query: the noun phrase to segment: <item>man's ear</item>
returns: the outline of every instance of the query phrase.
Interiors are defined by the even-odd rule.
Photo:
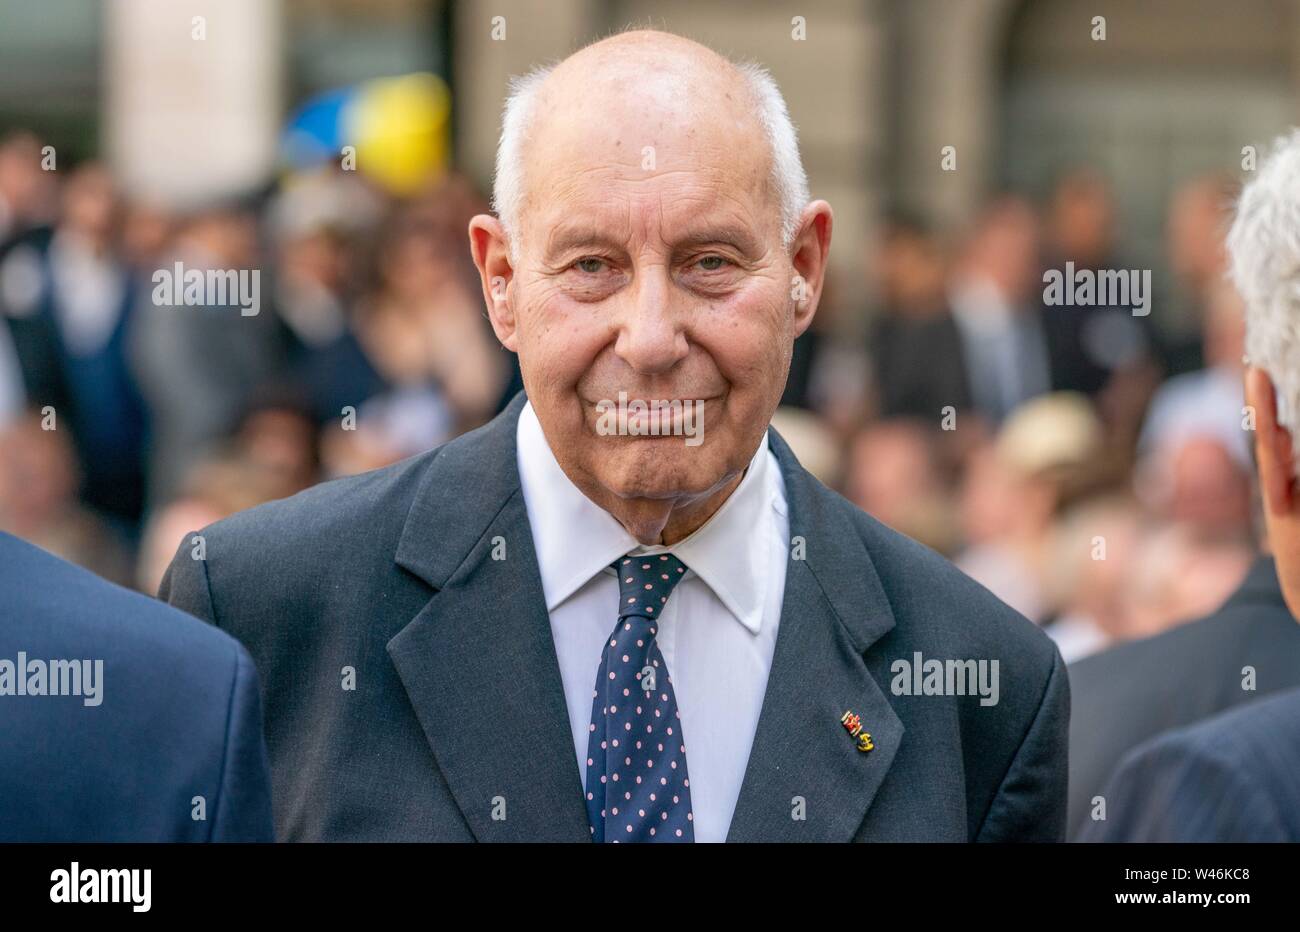
[[[814,200],[806,206],[801,215],[799,228],[792,245],[792,263],[796,277],[790,284],[795,307],[795,336],[800,335],[808,328],[815,314],[823,290],[833,225],[833,211],[825,200]]]
[[[508,245],[504,229],[499,219],[487,214],[478,214],[471,219],[468,230],[473,260],[479,272],[490,321],[497,338],[509,350],[517,353],[516,322],[513,310],[508,299],[508,290],[513,278],[513,269],[510,263]]]
[[[1263,369],[1251,366],[1245,372],[1245,394],[1247,404],[1253,409],[1255,418],[1255,449],[1261,492],[1265,508],[1270,515],[1281,518],[1290,516],[1296,507],[1295,458],[1291,432],[1278,423],[1275,387],[1270,377]]]

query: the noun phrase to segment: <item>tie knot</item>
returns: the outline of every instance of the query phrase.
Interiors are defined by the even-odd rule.
[[[612,566],[618,575],[620,590],[619,618],[637,616],[648,618],[658,617],[677,583],[682,579],[687,568],[681,561],[671,554],[656,554],[645,556],[628,556],[614,562]]]

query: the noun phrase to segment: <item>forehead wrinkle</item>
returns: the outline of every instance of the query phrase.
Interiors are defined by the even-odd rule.
[[[748,254],[762,251],[762,234],[755,227],[755,211],[740,198],[721,192],[708,196],[657,191],[633,194],[625,210],[614,200],[607,198],[590,211],[575,213],[575,207],[565,210],[560,220],[548,229],[545,242],[548,255],[555,255],[572,248],[588,245],[601,245],[620,250],[636,244],[655,240],[673,249],[716,243],[730,244]]]
[[[639,167],[630,172],[620,165],[578,165],[562,158],[549,174],[539,178],[539,190],[551,192],[543,210],[534,216],[547,226],[544,235],[548,251],[554,253],[577,242],[611,242],[615,230],[624,243],[641,227],[646,235],[658,228],[660,239],[676,239],[662,234],[665,229],[689,228],[693,220],[704,217],[711,225],[738,227],[747,231],[765,223],[765,209],[772,206],[772,193],[763,176],[750,171],[729,172],[725,166],[674,169],[643,175]]]

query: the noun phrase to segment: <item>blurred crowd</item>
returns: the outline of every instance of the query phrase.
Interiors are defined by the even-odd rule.
[[[472,187],[453,175],[422,195],[396,200],[351,172],[306,173],[284,178],[266,190],[171,209],[124,196],[106,167],[90,161],[56,173],[41,170],[41,141],[18,131],[0,139],[0,527],[119,582],[153,593],[183,534],[242,509],[290,494],[325,479],[372,469],[430,448],[490,419],[521,386],[512,356],[497,344],[483,313],[481,290],[465,244],[468,219],[487,207]],[[260,269],[258,314],[246,316],[234,300],[220,306],[197,305],[179,289],[164,303],[153,275],[180,263],[185,270]]]
[[[126,196],[100,163],[42,171],[40,138],[16,131],[0,138],[0,527],[114,580],[152,593],[184,532],[326,479],[378,467],[432,447],[493,417],[521,387],[515,360],[492,336],[467,244],[467,220],[487,207],[481,193],[454,172],[418,195],[394,199],[351,172],[328,170],[283,177],[265,190],[177,209]],[[1236,191],[1231,176],[1197,177],[1172,197],[1167,217],[1165,287],[1145,317],[1127,307],[1050,305],[1044,301],[1044,269],[1128,269],[1112,191],[1102,177],[1083,169],[1065,174],[1042,204],[1012,193],[993,197],[966,230],[938,230],[903,214],[889,216],[862,267],[871,279],[831,281],[814,329],[796,343],[789,384],[775,423],[808,468],[876,518],[940,551],[1055,637],[1067,661],[1210,612],[1239,584],[1256,550],[1250,452],[1243,426],[1241,304],[1224,279],[1223,239]],[[187,269],[260,269],[260,313],[157,301],[153,275],[179,262]]]
[[[860,366],[840,363],[840,370],[868,372],[864,389],[845,392],[826,409],[837,434],[847,438],[843,459],[830,462],[831,478],[865,511],[941,552],[1052,635],[1068,663],[1122,640],[1147,636],[1214,610],[1240,584],[1258,548],[1252,464],[1243,394],[1244,307],[1226,279],[1224,243],[1238,188],[1230,174],[1192,178],[1171,197],[1165,225],[1165,286],[1144,316],[1129,306],[1063,305],[1044,298],[1047,270],[1128,270],[1112,190],[1098,174],[1081,168],[1064,174],[1041,204],[1011,193],[992,198],[967,229],[946,235],[904,215],[889,220],[870,266],[878,271],[878,306],[870,317]]]

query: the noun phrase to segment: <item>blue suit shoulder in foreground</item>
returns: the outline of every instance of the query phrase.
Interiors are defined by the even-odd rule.
[[[1192,726],[1171,731],[1137,748],[1125,758],[1105,791],[1108,819],[1087,824],[1080,841],[1191,842],[1300,842],[1300,690],[1290,690],[1240,707]]]
[[[257,676],[248,654],[232,637],[160,602],[112,584],[12,536],[0,532],[0,842],[273,841],[269,781]]]

